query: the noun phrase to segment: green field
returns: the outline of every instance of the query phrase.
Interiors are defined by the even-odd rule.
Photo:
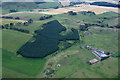
[[[15,54],[6,50],[3,50],[3,77],[6,77],[7,75],[12,78],[13,77],[15,76],[13,75],[10,76],[9,74],[12,73],[10,74],[15,74],[16,76],[14,77],[21,77],[21,79],[24,74],[24,78],[26,76],[32,77],[35,77],[39,72],[40,74],[40,72],[43,68],[46,61],[46,59],[41,59],[43,60],[39,59],[34,59],[24,58],[20,56],[20,57],[15,55]],[[5,72],[7,71],[11,71],[9,73]]]
[[[19,17],[31,18],[33,21],[34,22],[28,25],[29,26],[20,25],[19,28],[26,29],[30,31],[30,33],[34,33],[34,31],[41,28],[41,25],[50,21],[55,20],[54,18],[43,20],[39,20],[40,17],[44,15],[43,14],[39,14],[30,13],[26,14],[21,14],[17,15],[19,14],[10,15],[10,16]],[[18,28],[18,26],[13,26],[16,27]]]
[[[18,9],[17,10],[19,11],[17,12],[24,11],[31,11],[35,9],[45,9],[54,8],[58,6],[60,6],[62,5],[57,2],[52,1],[54,2],[49,2],[38,4],[37,4],[34,2],[24,2],[26,3],[22,2],[21,3],[17,2],[6,2],[2,3],[2,14],[6,14],[10,12],[10,10]],[[14,5],[13,6],[13,4],[14,4]],[[31,7],[31,5],[32,5],[32,6]]]
[[[18,55],[17,57],[16,52],[23,44],[25,44],[32,36],[27,34],[11,30],[3,30],[2,34],[3,36],[2,41],[3,39],[3,59],[2,57],[3,61],[3,77],[19,77],[17,78],[24,77],[28,77],[26,76],[32,77],[37,75],[35,74],[38,74],[42,69],[46,61],[46,59],[31,59],[23,58],[22,56]],[[8,72],[5,71],[10,71]],[[14,74],[16,75],[13,75]]]
[[[2,39],[3,43],[2,41],[3,45],[2,43],[2,48],[14,53],[24,44],[33,36],[27,34],[16,31],[10,30],[3,30],[2,33]]]
[[[118,51],[118,30],[109,29],[105,28],[100,28],[94,27],[96,28],[90,28],[89,31],[90,32],[94,33],[91,35],[85,36],[84,40],[85,40],[86,45],[88,45],[99,49],[102,48],[103,48],[103,50],[107,51],[111,51],[115,52]],[[102,32],[99,31],[102,30]]]
[[[118,15],[117,13],[113,12],[108,12],[103,14],[97,15],[83,15],[79,13],[77,15],[73,16],[66,14],[61,14],[55,15],[50,19],[43,20],[39,20],[40,17],[44,15],[43,14],[39,14],[35,13],[37,14],[32,13],[24,14],[13,14],[9,16],[20,17],[30,18],[33,19],[33,23],[29,24],[29,26],[24,27],[26,26],[20,26],[20,28],[26,29],[30,31],[30,33],[31,33],[35,32],[33,31],[39,29],[41,25],[48,22],[53,20],[57,20],[64,26],[68,28],[72,28],[70,27],[74,28],[79,29],[79,25],[82,24],[86,23],[95,24],[99,24],[97,25],[101,24],[96,22],[98,21],[100,17],[108,17],[108,18],[112,17],[117,17]],[[104,24],[108,23],[108,24],[112,22],[114,23],[112,24],[116,24],[116,20],[117,20],[116,18],[114,19],[106,20],[101,23]],[[19,26],[14,26],[17,27]],[[109,16],[110,15],[112,16]]]
[[[46,77],[46,74],[43,72],[48,68],[50,68],[55,70],[55,74],[51,76],[54,78],[102,78],[117,78],[118,74],[118,58],[112,57],[105,60],[95,65],[89,65],[87,62],[92,59],[96,58],[94,55],[85,48],[81,48],[81,47],[85,47],[87,45],[91,46],[94,48],[102,49],[106,51],[110,51],[114,52],[118,51],[118,29],[114,28],[108,28],[106,27],[102,28],[98,26],[93,26],[89,27],[88,31],[83,32],[79,30],[79,25],[81,24],[88,23],[100,24],[101,23],[97,23],[97,20],[102,17],[109,17],[107,18],[119,16],[116,13],[112,12],[102,14],[89,16],[91,15],[83,15],[79,13],[75,16],[67,15],[69,14],[64,14],[54,15],[53,18],[41,21],[38,19],[43,15],[41,14],[15,14],[10,16],[24,17],[33,19],[33,23],[29,24],[29,26],[14,26],[21,28],[29,30],[31,34],[27,34],[20,32],[12,30],[3,30],[2,34],[3,46],[3,77],[11,78],[15,77],[16,78],[28,78],[26,77],[41,78]],[[16,51],[23,45],[34,35],[34,31],[41,28],[41,25],[48,22],[54,20],[58,20],[61,24],[67,28],[67,31],[59,34],[63,35],[67,34],[70,32],[70,28],[73,28],[78,29],[79,33],[82,37],[80,36],[80,42],[78,42],[71,47],[64,50],[60,50],[47,57],[43,59],[37,59],[25,58],[19,55],[16,55]],[[116,23],[116,19],[112,19],[110,20],[106,20],[102,23],[112,23],[110,22]],[[53,66],[50,66],[47,64],[51,62],[53,62]],[[57,68],[57,64],[61,64],[61,67]],[[86,33],[91,33],[90,35],[86,35]],[[70,55],[67,57],[63,57],[67,55]],[[73,43],[72,41],[68,41],[68,42]]]

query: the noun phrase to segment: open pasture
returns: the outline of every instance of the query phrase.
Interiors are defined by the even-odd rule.
[[[90,27],[89,32],[92,32],[92,35],[87,35],[89,36],[86,35],[83,39],[85,42],[85,44],[91,46],[95,48],[101,49],[101,48],[106,51],[110,51],[114,52],[118,51],[118,31],[116,28],[115,30],[113,29],[104,28],[94,27],[95,28],[91,28]]]
[[[2,44],[2,48],[14,53],[16,53],[17,50],[24,44],[32,37],[31,35],[27,35],[27,34],[16,31],[10,30],[3,30],[2,33],[2,42],[3,40]]]
[[[22,77],[26,78],[30,77],[28,78],[33,77],[33,78],[39,73],[40,73],[43,68],[46,61],[46,59],[34,59],[24,58],[21,56],[15,56],[17,55],[13,53],[6,50],[3,50],[3,56],[2,54],[3,58],[2,57],[3,61],[3,65],[2,63],[3,71],[3,77],[6,78],[6,77],[11,78],[15,77],[16,79],[16,77],[20,78],[24,78]],[[7,71],[9,72],[6,72]]]

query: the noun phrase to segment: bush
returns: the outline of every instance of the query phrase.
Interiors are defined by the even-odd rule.
[[[69,11],[68,14],[71,15],[77,15],[77,13],[72,11]]]
[[[43,20],[48,19],[54,17],[51,15],[47,16],[41,16],[39,20]]]

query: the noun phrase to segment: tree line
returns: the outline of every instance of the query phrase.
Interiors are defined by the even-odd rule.
[[[111,3],[107,2],[94,2],[89,4],[94,5],[103,6],[110,7],[120,7],[120,5],[118,4]]]
[[[29,24],[33,22],[33,20],[31,19],[27,20],[29,21],[22,23],[23,22],[19,22],[15,24],[16,23],[11,23],[3,25],[1,25],[1,28],[4,29],[9,29],[18,31],[26,33],[29,33],[29,30],[17,28],[13,26],[18,25],[22,25],[23,23],[24,26],[28,26]]]
[[[46,15],[48,16],[41,16],[39,20],[43,20],[52,18],[54,16],[50,15]]]

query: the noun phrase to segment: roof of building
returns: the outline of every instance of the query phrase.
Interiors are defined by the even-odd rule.
[[[93,59],[88,62],[93,63],[94,63],[98,61],[97,59]]]
[[[94,51],[98,56],[103,57],[107,57],[107,55],[102,52],[96,51]]]

